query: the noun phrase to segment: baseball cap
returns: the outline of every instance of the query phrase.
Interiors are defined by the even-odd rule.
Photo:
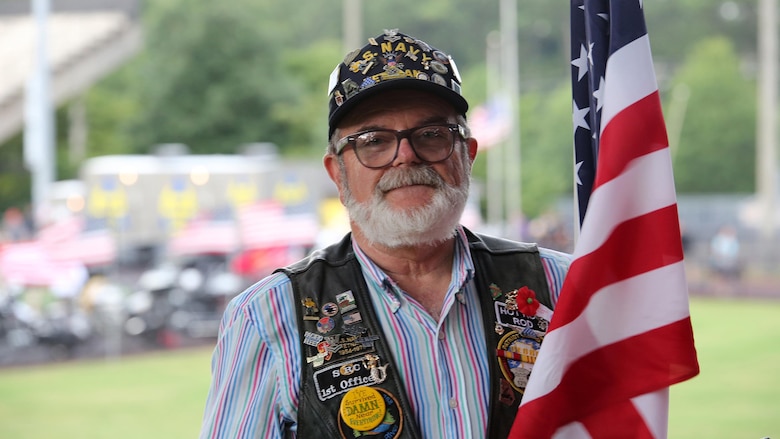
[[[451,103],[464,116],[468,108],[468,104],[461,94],[461,79],[455,63],[451,56],[414,37],[400,33],[397,29],[383,31],[382,35],[368,39],[368,44],[347,54],[342,62],[337,65],[331,75],[328,88],[329,100],[329,138],[339,122],[357,103],[378,92],[394,88],[410,88],[424,90],[435,94]]]

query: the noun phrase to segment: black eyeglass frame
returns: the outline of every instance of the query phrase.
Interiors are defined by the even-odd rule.
[[[386,132],[395,134],[397,142],[394,155],[386,164],[378,166],[368,166],[361,160],[360,155],[356,149],[356,157],[361,164],[370,169],[380,169],[389,166],[397,157],[401,141],[406,138],[418,159],[427,164],[433,164],[442,162],[450,158],[455,148],[456,140],[456,136],[453,136],[451,146],[449,152],[444,158],[434,161],[427,160],[420,156],[415,147],[411,137],[411,133],[424,128],[433,127],[442,127],[460,136],[463,141],[467,138],[465,127],[459,124],[434,123],[411,128],[404,130],[380,129],[370,129],[353,133],[338,140],[335,144],[335,155],[341,155],[347,146],[352,146],[355,150],[355,143],[358,137],[362,135],[374,132]]]

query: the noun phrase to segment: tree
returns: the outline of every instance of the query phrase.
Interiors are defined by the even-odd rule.
[[[521,102],[522,156],[522,168],[523,210],[526,216],[535,217],[551,207],[560,197],[572,194],[574,169],[573,150],[573,130],[571,118],[571,88],[567,81],[551,93],[528,93]]]
[[[675,158],[675,178],[678,192],[684,193],[749,192],[754,190],[755,180],[755,127],[756,113],[755,84],[740,70],[740,61],[731,42],[724,37],[714,37],[702,41],[693,48],[692,52],[678,73],[674,76],[673,85],[684,85],[691,92]]]
[[[274,103],[289,101],[293,93],[292,79],[286,74],[280,61],[281,45],[278,37],[273,34],[274,26],[264,26],[259,19],[263,16],[263,8],[244,1],[213,2],[177,0],[159,4],[150,2],[146,20],[148,48],[139,68],[142,111],[134,125],[134,140],[141,149],[160,143],[186,143],[194,153],[232,153],[242,144],[264,141],[281,142],[289,128],[272,118]]]

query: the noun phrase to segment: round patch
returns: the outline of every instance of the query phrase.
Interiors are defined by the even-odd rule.
[[[526,387],[534,364],[541,346],[541,342],[532,338],[524,337],[516,331],[512,330],[504,335],[500,340],[497,349],[498,362],[503,375],[515,390],[523,394]]]
[[[329,302],[322,305],[322,314],[325,316],[331,317],[337,314],[339,309],[338,308],[336,304],[332,302]]]
[[[357,437],[370,438],[394,439],[400,437],[403,424],[403,414],[398,402],[393,395],[384,389],[377,387],[368,387],[364,386],[349,390],[342,399],[338,416],[339,428],[342,438],[353,439]]]
[[[346,425],[355,430],[363,432],[372,430],[380,424],[381,424],[386,412],[386,405],[380,393],[375,389],[370,387],[362,386],[348,391],[342,399],[340,406],[340,415]]]
[[[329,317],[322,317],[317,323],[317,328],[320,333],[327,333],[331,331],[335,327],[335,323],[333,319]]]

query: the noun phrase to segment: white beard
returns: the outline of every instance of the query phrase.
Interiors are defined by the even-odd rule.
[[[382,245],[391,248],[410,246],[431,245],[446,241],[453,236],[467,202],[470,182],[467,171],[461,166],[461,184],[457,186],[448,185],[429,165],[404,169],[398,168],[388,169],[378,183],[370,200],[360,203],[355,200],[347,184],[344,184],[344,199],[350,218],[359,228],[370,243]],[[408,210],[398,210],[389,205],[384,198],[384,191],[412,184],[425,184],[433,186],[436,190],[431,202],[421,207]],[[346,176],[342,175],[342,181],[346,182]]]

